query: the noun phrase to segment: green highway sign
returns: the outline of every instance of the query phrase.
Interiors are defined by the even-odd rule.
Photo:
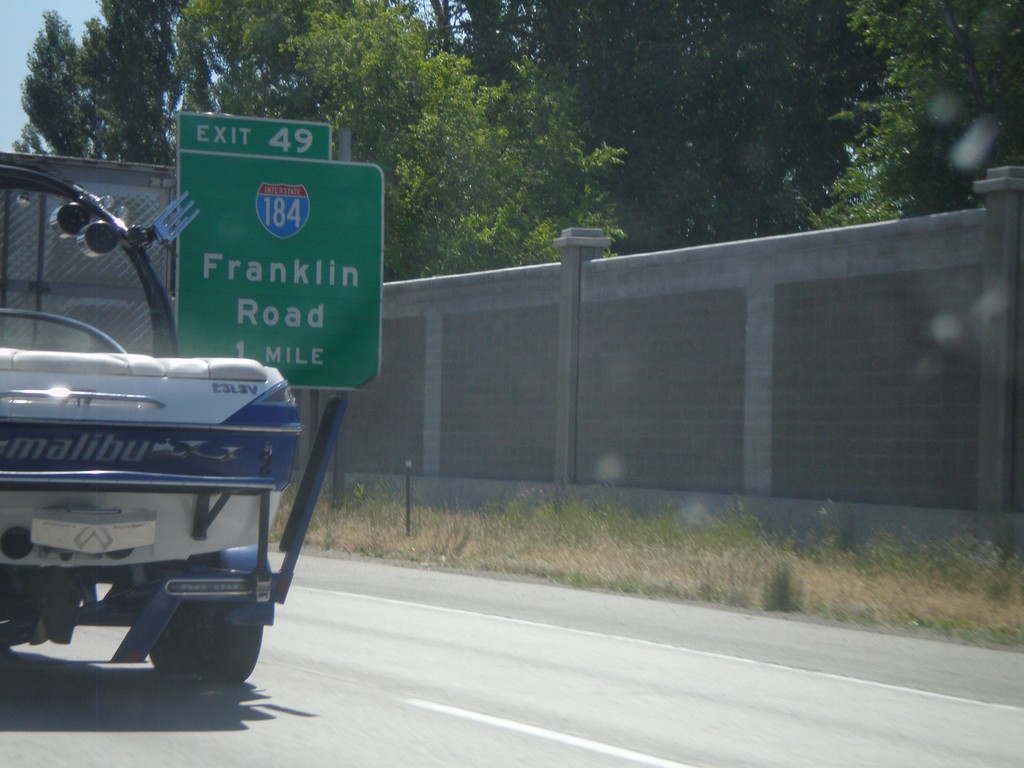
[[[331,127],[324,123],[268,119],[205,113],[178,113],[178,152],[210,152],[269,157],[330,160],[332,156]]]
[[[200,213],[179,238],[178,321],[181,348],[184,355],[248,357],[278,368],[293,385],[324,388],[357,388],[377,375],[379,369],[383,238],[383,174],[376,165],[187,149],[194,144],[183,141],[178,158],[179,190],[188,193]],[[273,138],[286,128],[293,136],[297,125],[260,120],[261,132],[248,135]]]

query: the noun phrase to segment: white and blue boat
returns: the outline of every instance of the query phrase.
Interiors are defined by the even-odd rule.
[[[95,562],[113,558],[126,564],[186,559],[194,555],[254,544],[257,539],[259,494],[270,493],[272,511],[290,479],[296,443],[301,427],[294,400],[280,372],[251,360],[155,357],[116,350],[89,352],[62,351],[53,346],[68,346],[77,331],[84,341],[101,344],[101,337],[65,320],[34,312],[0,310],[0,561],[18,565]],[[35,345],[12,346],[7,338],[39,339]]]
[[[290,482],[301,426],[296,402],[280,372],[250,359],[180,357],[170,299],[147,258],[149,244],[171,242],[196,214],[182,196],[148,227],[128,226],[83,188],[29,167],[0,165],[0,191],[20,190],[58,200],[49,220],[61,236],[75,238],[90,257],[118,251],[138,274],[152,324],[153,354],[129,352],[105,332],[75,319],[37,311],[0,307],[0,652],[25,643],[70,642],[74,627],[85,624],[130,628],[112,661],[131,663],[150,659],[156,669],[234,683],[246,679],[256,665],[264,626],[273,623],[274,604],[284,602],[345,407],[334,397],[326,410],[281,540],[285,564],[274,574],[268,560],[269,533],[280,498]]]

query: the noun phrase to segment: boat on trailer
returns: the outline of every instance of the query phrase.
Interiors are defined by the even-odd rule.
[[[158,670],[232,682],[246,679],[257,662],[264,627],[273,621],[274,603],[283,603],[344,410],[341,400],[332,400],[326,410],[281,543],[287,554],[281,571],[273,573],[268,563],[269,534],[281,495],[290,482],[301,426],[296,401],[279,371],[248,359],[179,357],[170,301],[145,252],[151,244],[171,242],[197,213],[182,196],[147,228],[128,226],[85,189],[33,169],[0,165],[0,189],[18,189],[59,199],[49,220],[62,237],[75,237],[91,257],[120,251],[138,273],[149,306],[156,355],[130,353],[105,332],[78,320],[37,311],[0,308],[0,649],[28,643],[70,643],[75,626],[90,624],[130,628],[113,662],[141,662],[148,656]]]

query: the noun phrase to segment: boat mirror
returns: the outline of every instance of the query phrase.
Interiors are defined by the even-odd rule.
[[[95,222],[86,226],[78,238],[78,242],[87,256],[96,257],[104,255],[112,251],[119,243],[119,234],[115,227],[107,222]]]
[[[62,238],[68,238],[78,236],[82,230],[88,224],[91,217],[86,208],[77,202],[69,202],[55,209],[50,216],[50,226]]]

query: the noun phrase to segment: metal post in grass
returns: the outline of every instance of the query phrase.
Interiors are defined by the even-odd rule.
[[[407,536],[411,535],[411,476],[412,460],[405,460],[405,528]]]

